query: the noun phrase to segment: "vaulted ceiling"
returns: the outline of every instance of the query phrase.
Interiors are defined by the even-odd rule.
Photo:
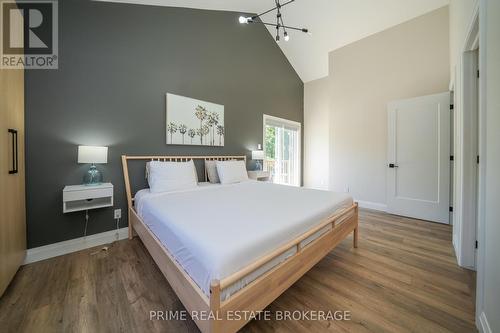
[[[278,44],[296,71],[304,82],[320,78],[328,75],[328,52],[421,15],[439,8],[448,4],[450,0],[298,0],[282,9],[285,24],[293,26],[306,27],[311,31],[311,35],[298,32],[290,33],[290,42],[283,41]],[[274,6],[274,0],[111,0],[118,2],[177,7],[196,8],[200,9],[234,11],[236,25],[240,13],[260,13]],[[270,13],[263,16],[263,21],[272,21],[275,14]],[[275,35],[274,27],[268,27],[271,34]]]

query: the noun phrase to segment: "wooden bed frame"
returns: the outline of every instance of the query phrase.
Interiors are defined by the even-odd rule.
[[[246,156],[130,156],[122,155],[122,161],[128,206],[129,236],[130,240],[137,234],[185,307],[190,314],[195,313],[199,315],[193,319],[202,333],[235,332],[244,326],[250,319],[244,316],[237,320],[229,318],[230,314],[249,312],[256,313],[262,310],[292,285],[333,249],[353,231],[353,246],[357,248],[358,236],[358,206],[356,202],[350,207],[338,211],[305,233],[222,280],[212,280],[210,288],[210,298],[205,294],[179,264],[140,218],[135,210],[129,175],[128,162],[132,160],[140,160],[149,161],[153,160],[182,162],[192,160],[246,160]],[[295,254],[274,267],[232,295],[228,299],[221,301],[220,295],[223,290],[242,278],[293,247],[297,248]],[[301,242],[328,225],[332,225],[330,229],[303,247]],[[205,169],[205,181],[207,176]]]

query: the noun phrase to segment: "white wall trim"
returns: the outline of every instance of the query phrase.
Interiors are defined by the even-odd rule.
[[[472,52],[480,33],[479,4],[476,0],[467,28],[467,33],[457,63],[457,76],[454,83],[455,90],[454,127],[454,182],[453,205],[454,209],[453,224],[454,245],[458,264],[462,267],[475,269],[476,263],[475,242],[477,238],[476,231],[476,215],[478,198],[476,196],[476,175],[477,165],[474,160],[478,154],[477,148],[476,112],[481,118],[481,110],[477,110],[478,98],[473,92],[477,90],[476,67]],[[483,127],[479,124],[479,136]],[[481,85],[480,90],[485,89]],[[478,144],[481,145],[481,137]],[[478,176],[481,177],[481,169]]]
[[[379,211],[386,212],[387,210],[387,205],[385,204],[367,201],[359,200],[353,200],[357,202],[358,202],[360,208],[365,208]]]
[[[482,313],[479,316],[479,323],[478,328],[480,332],[481,333],[492,333],[492,331],[490,327],[485,313],[484,312],[480,312]]]
[[[126,239],[128,236],[128,227],[117,230],[113,230],[105,232],[69,240],[34,248],[28,249],[26,257],[23,265],[59,256],[89,248],[113,242],[117,240]]]
[[[479,42],[479,0],[474,0],[473,11],[469,19],[466,36],[463,42],[462,50],[463,52],[475,49],[474,48],[474,44]]]
[[[481,316],[484,312],[484,292],[485,266],[486,246],[485,241],[486,237],[485,228],[486,223],[485,218],[486,207],[485,203],[486,189],[486,133],[486,106],[487,104],[486,87],[487,61],[486,63],[487,43],[487,29],[486,0],[480,0],[479,9],[479,41],[480,45],[479,60],[479,71],[484,75],[480,75],[479,82],[481,88],[479,92],[479,126],[485,130],[480,131],[479,140],[479,154],[481,158],[479,166],[479,184],[477,238],[479,245],[477,252],[477,257],[476,268],[477,272],[476,279],[476,325],[481,326]]]
[[[460,254],[458,243],[459,243],[455,234],[453,234],[452,239],[452,244],[454,249],[456,260],[457,258],[457,264],[461,261]]]
[[[460,176],[457,180],[461,182],[460,205],[455,211],[460,215],[459,219],[460,233],[461,238],[459,242],[460,256],[459,265],[466,268],[475,269],[475,243],[476,239],[477,209],[477,203],[478,199],[476,190],[477,186],[477,178],[478,166],[476,162],[476,156],[479,155],[478,148],[478,139],[480,131],[478,128],[479,110],[478,106],[479,100],[476,72],[479,64],[475,61],[473,52],[467,51],[462,54],[461,65],[461,93],[459,113],[461,120],[458,132],[461,136],[458,147],[460,151],[458,162],[461,168]]]

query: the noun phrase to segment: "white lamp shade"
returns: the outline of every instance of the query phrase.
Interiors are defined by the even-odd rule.
[[[100,164],[107,163],[107,157],[108,147],[92,146],[78,146],[78,163],[88,163],[92,164],[96,163]]]
[[[252,160],[264,160],[264,151],[262,150],[254,150],[256,151],[252,151]]]

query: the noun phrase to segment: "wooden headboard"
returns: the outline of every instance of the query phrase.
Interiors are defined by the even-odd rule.
[[[134,156],[122,155],[122,163],[128,207],[132,210],[134,201],[130,179],[129,168],[128,162],[132,160],[136,161],[141,160],[145,162],[149,161],[181,162],[186,162],[191,160],[196,161],[202,161],[204,162],[210,160],[226,161],[227,160],[242,160],[246,162],[246,156],[167,156],[163,155],[159,156],[157,155],[145,156]],[[204,180],[207,181],[207,174],[205,166],[204,169]]]

